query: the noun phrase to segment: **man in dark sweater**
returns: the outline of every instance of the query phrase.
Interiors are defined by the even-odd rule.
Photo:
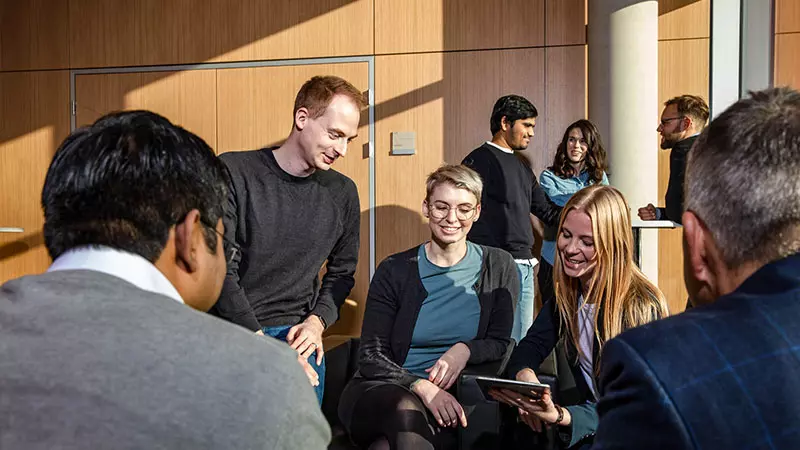
[[[657,131],[661,134],[661,141],[660,145],[662,149],[672,149],[670,156],[670,174],[667,191],[665,197],[665,207],[656,207],[652,204],[639,208],[638,215],[643,220],[670,220],[680,224],[683,211],[684,194],[683,189],[685,169],[688,156],[694,142],[703,129],[709,117],[709,110],[705,101],[700,97],[692,95],[683,95],[666,101]]]
[[[285,341],[296,350],[321,403],[324,384],[323,331],[337,320],[339,309],[353,286],[359,246],[360,207],[357,189],[353,181],[330,168],[336,159],[346,154],[348,144],[357,134],[361,110],[365,105],[362,93],[348,82],[336,76],[313,77],[303,85],[295,99],[293,129],[283,146],[252,151],[221,154],[231,178],[229,202],[225,218],[226,236],[243,250],[229,264],[222,292],[213,313],[258,333],[263,333]],[[320,284],[318,274],[324,263],[327,270]]]
[[[546,196],[533,173],[515,152],[527,150],[533,136],[538,111],[531,102],[519,95],[509,95],[499,98],[494,106],[490,121],[491,139],[473,151],[462,162],[478,172],[483,180],[484,186],[481,202],[482,212],[480,219],[475,222],[468,236],[470,241],[503,249],[509,252],[516,259],[521,285],[520,293],[515,310],[512,337],[518,342],[523,338],[533,321],[534,287],[533,269],[537,262],[532,253],[534,239],[529,214],[533,214],[549,226],[557,226],[561,209]]]

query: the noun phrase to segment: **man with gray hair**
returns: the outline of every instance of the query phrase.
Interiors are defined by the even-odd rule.
[[[695,309],[624,333],[604,345],[599,381],[601,396],[598,406],[600,421],[594,448],[643,449],[800,448],[800,388],[796,382],[800,377],[800,93],[785,87],[753,93],[727,109],[701,134],[690,155],[686,175],[686,209],[683,214],[685,282]]]

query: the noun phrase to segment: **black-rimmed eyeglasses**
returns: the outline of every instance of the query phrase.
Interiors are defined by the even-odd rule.
[[[241,247],[237,244],[228,238],[221,232],[214,227],[208,224],[203,221],[203,225],[212,230],[220,236],[223,241],[223,245],[225,253],[226,259],[226,264],[231,264],[234,259],[237,255],[241,253]]]

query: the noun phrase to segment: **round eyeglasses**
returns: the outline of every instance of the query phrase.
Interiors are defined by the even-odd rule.
[[[435,219],[440,220],[444,219],[449,216],[451,210],[455,210],[456,218],[461,221],[471,220],[475,215],[477,211],[477,207],[472,205],[464,205],[466,204],[452,206],[442,202],[436,202],[428,206],[430,216]]]

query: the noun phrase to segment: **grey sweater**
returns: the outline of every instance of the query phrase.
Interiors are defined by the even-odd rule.
[[[307,177],[296,177],[284,171],[275,160],[272,147],[255,151],[229,152],[220,156],[228,169],[231,180],[229,202],[225,218],[226,237],[239,244],[243,250],[229,265],[222,293],[212,313],[254,331],[263,326],[296,325],[311,314],[319,315],[328,327],[338,319],[339,310],[353,286],[359,248],[360,209],[357,189],[353,181],[334,170],[318,171]],[[318,274],[324,263],[327,268],[320,284]]]
[[[278,340],[262,338],[161,295],[144,291],[118,278],[93,271],[77,270],[53,272],[10,281],[0,287],[0,449],[182,449],[325,449],[331,432],[319,409],[311,387],[296,360],[296,353]]]

